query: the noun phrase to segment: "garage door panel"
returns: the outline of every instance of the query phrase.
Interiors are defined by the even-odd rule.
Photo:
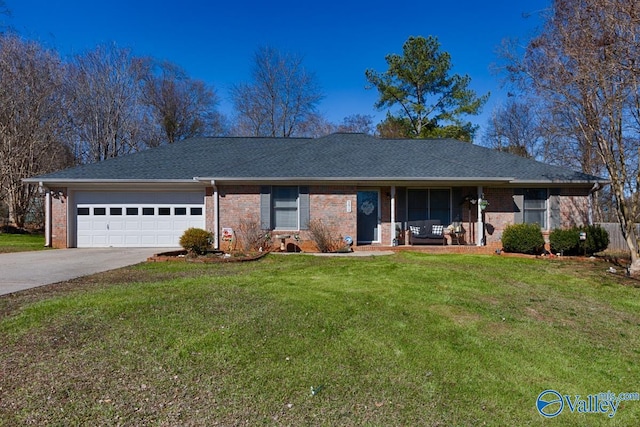
[[[157,229],[157,227],[156,220],[152,218],[149,219],[141,220],[140,227],[141,230],[149,230],[153,231]]]
[[[140,236],[140,239],[142,246],[152,246],[156,245],[160,246],[157,240],[155,235],[150,235],[152,236],[147,235],[149,236]]]
[[[173,229],[172,226],[172,222],[168,220],[158,220],[156,223],[156,229],[160,231],[170,231]]]
[[[125,229],[124,225],[124,221],[120,220],[110,220],[108,224],[108,229],[113,232],[116,231],[122,231]]]
[[[125,245],[128,246],[137,246],[141,245],[140,236],[136,235],[129,235],[129,234],[125,236]]]
[[[124,229],[127,231],[135,231],[140,229],[141,227],[141,222],[139,221],[126,220],[124,225]]]
[[[108,246],[127,247],[179,247],[179,238],[188,227],[205,228],[205,215],[191,215],[191,211],[204,212],[204,191],[171,192],[76,192],[76,235],[78,247],[104,247]]]
[[[197,205],[202,205],[204,198],[204,191],[171,191],[167,192],[163,191],[155,192],[101,192],[79,191],[75,193],[76,204],[94,204],[131,205]]]
[[[114,246],[118,247],[123,245],[124,243],[124,236],[122,235],[109,235],[108,238],[109,246]]]
[[[89,236],[83,235],[79,235],[78,237],[77,246],[80,247],[90,247],[91,245],[91,237]]]

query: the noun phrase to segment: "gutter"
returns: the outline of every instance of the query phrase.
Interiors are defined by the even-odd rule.
[[[35,184],[41,183],[50,185],[71,184],[85,184],[108,183],[123,183],[121,184],[137,183],[192,183],[193,179],[77,179],[69,178],[55,179],[57,178],[46,179],[36,177],[32,178],[26,178],[22,180],[24,183]]]
[[[480,181],[487,182],[513,182],[516,178],[508,177],[465,177],[461,179],[460,177],[352,177],[307,177],[302,176],[298,177],[194,177],[193,180],[201,182],[207,182],[212,180],[230,182],[264,182],[297,181],[320,182],[379,182],[418,181],[451,181],[476,182]]]

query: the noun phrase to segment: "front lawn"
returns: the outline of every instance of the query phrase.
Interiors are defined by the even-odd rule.
[[[30,251],[46,249],[44,246],[45,240],[43,235],[39,234],[20,234],[0,233],[0,253]]]
[[[557,261],[489,256],[405,254],[360,258],[330,258],[301,255],[271,255],[257,262],[221,264],[158,263],[145,264],[0,298],[0,425],[238,425],[415,426],[640,425],[640,401],[623,402],[614,416],[572,413],[567,406],[556,418],[544,419],[535,408],[539,393],[550,388],[573,398],[608,392],[640,392],[640,290],[634,280],[606,273],[608,265],[600,262]]]

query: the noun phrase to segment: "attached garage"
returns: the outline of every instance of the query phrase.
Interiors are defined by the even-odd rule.
[[[205,228],[204,191],[156,192],[135,192],[77,191],[74,195],[74,205],[73,214],[76,224],[76,236],[77,247],[83,248],[92,247],[179,247],[179,239],[186,229],[192,227]]]

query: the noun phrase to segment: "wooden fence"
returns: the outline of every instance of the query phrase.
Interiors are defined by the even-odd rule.
[[[619,223],[598,223],[594,224],[601,227],[607,231],[609,235],[609,245],[607,250],[614,251],[628,251],[628,246],[623,238]],[[640,224],[636,224],[636,236],[640,236]]]

